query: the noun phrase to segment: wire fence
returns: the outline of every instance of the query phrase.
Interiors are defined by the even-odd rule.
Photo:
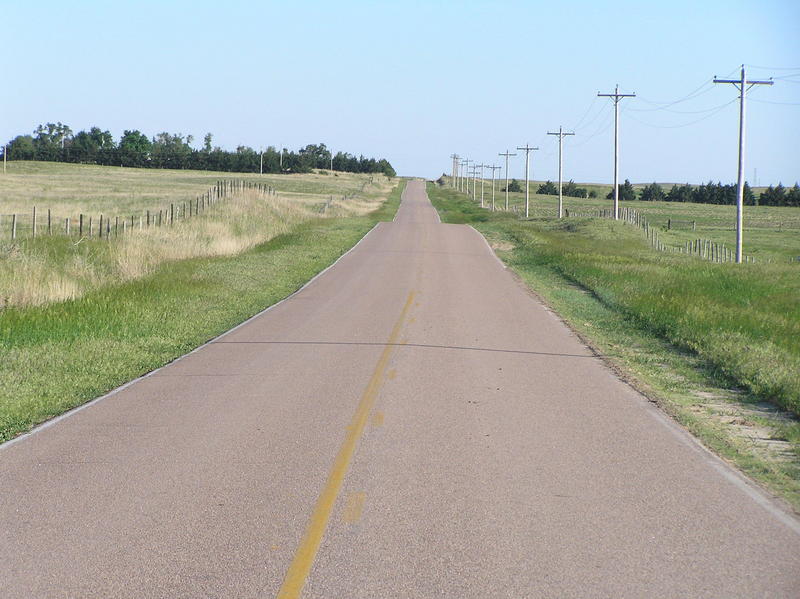
[[[621,207],[619,211],[619,220],[625,223],[636,227],[643,231],[651,247],[658,251],[691,255],[706,260],[719,263],[736,262],[736,253],[725,245],[711,240],[699,238],[694,240],[686,241],[684,245],[677,246],[663,243],[659,233],[659,227],[653,226],[641,212],[628,207]],[[587,211],[575,211],[565,210],[565,217],[614,218],[614,211],[610,209],[598,209]],[[668,219],[667,229],[672,229],[679,225],[686,225],[691,226],[693,231],[696,230],[696,221],[681,221]],[[742,255],[743,262],[756,263],[756,257],[749,255]]]
[[[17,239],[59,235],[87,238],[111,239],[137,229],[167,226],[172,226],[177,222],[197,217],[204,214],[208,209],[238,193],[251,190],[267,196],[277,195],[276,189],[268,185],[255,182],[239,180],[219,180],[203,194],[197,196],[192,200],[171,203],[159,209],[147,209],[137,214],[113,215],[82,213],[70,216],[54,215],[49,208],[33,206],[27,213],[0,214],[0,239]]]

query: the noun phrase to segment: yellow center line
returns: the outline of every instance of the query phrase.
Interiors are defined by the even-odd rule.
[[[278,593],[277,599],[295,599],[299,598],[313,564],[333,509],[358,442],[368,421],[369,414],[383,382],[385,373],[405,319],[414,301],[415,292],[411,291],[397,321],[392,330],[367,386],[360,400],[347,431],[344,441],[337,454],[325,486],[319,497],[303,538],[297,549]]]

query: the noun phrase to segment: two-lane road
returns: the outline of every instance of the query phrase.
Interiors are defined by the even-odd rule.
[[[117,393],[0,449],[0,597],[322,597],[331,599],[541,597],[800,597],[800,524],[696,444],[614,374],[503,269],[479,233],[466,226],[440,224],[420,182],[410,182],[395,222],[379,224],[356,248],[301,292],[224,336]]]

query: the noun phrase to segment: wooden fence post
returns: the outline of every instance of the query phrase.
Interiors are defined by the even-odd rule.
[[[36,234],[36,206],[33,206],[32,219],[32,237],[35,238]]]
[[[14,240],[16,237],[17,219],[17,215],[12,213],[11,239]]]

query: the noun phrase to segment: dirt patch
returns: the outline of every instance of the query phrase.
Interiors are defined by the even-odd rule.
[[[749,404],[740,403],[735,397],[743,392],[736,390],[725,390],[721,393],[696,391],[692,394],[701,397],[707,400],[691,408],[694,413],[705,415],[726,428],[732,436],[751,445],[754,450],[767,459],[780,461],[796,459],[791,442],[774,438],[776,427],[793,424],[797,420],[793,415],[767,403]]]
[[[501,241],[494,241],[490,243],[491,248],[496,251],[512,251],[515,246],[509,242]]]

